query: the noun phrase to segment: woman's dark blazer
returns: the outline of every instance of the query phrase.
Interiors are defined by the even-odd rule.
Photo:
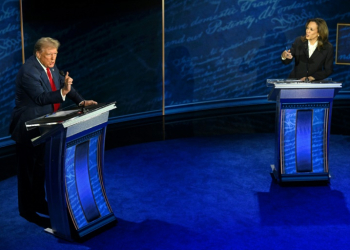
[[[285,64],[290,64],[294,58],[295,62],[295,66],[289,76],[289,78],[294,78],[299,79],[307,76],[311,76],[315,78],[315,80],[321,80],[326,78],[332,74],[333,68],[333,46],[329,43],[325,43],[321,50],[316,49],[310,58],[308,58],[308,50],[307,52],[308,41],[303,42],[299,36],[293,44],[291,50],[293,57],[292,59],[286,59],[281,61]],[[308,73],[306,72],[308,68]]]

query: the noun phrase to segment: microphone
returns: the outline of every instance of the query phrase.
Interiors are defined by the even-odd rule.
[[[85,105],[85,101],[84,99],[83,104],[81,107],[81,111],[82,113],[86,113]],[[60,70],[59,73],[61,76],[65,77],[65,75],[64,71]]]
[[[305,82],[309,82],[308,74],[309,58],[308,42],[305,44],[304,45],[306,56],[306,77]]]

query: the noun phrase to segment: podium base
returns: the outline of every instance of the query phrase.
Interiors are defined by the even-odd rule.
[[[95,221],[92,226],[87,227],[84,229],[79,231],[79,232],[72,230],[71,229],[71,233],[70,237],[59,233],[58,232],[54,232],[52,228],[45,228],[44,231],[45,232],[54,236],[60,239],[67,240],[65,241],[72,242],[83,242],[91,238],[100,233],[113,227],[117,224],[117,220],[114,216],[113,214],[111,215],[105,217],[105,218]]]
[[[274,165],[271,165],[272,172],[270,174],[273,180],[277,182],[277,183],[292,182],[329,182],[331,177],[329,173],[312,173],[310,172],[306,173],[286,174],[279,174]]]

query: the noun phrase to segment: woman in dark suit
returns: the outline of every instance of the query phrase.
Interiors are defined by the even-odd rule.
[[[288,78],[291,78],[306,81],[321,80],[326,78],[331,75],[333,68],[333,48],[332,44],[328,42],[328,35],[329,33],[327,23],[322,19],[320,18],[308,19],[306,26],[306,35],[296,38],[291,48],[291,49],[283,51],[281,57],[283,64],[290,64],[294,57],[295,61],[295,65]]]

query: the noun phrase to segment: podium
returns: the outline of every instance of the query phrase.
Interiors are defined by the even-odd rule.
[[[267,79],[267,86],[272,88],[268,96],[268,101],[276,101],[275,136],[275,160],[274,165],[271,165],[272,171],[271,176],[280,183],[285,182],[314,181],[324,181],[329,182],[330,178],[328,162],[328,156],[329,152],[328,148],[330,133],[331,119],[333,100],[335,96],[341,88],[342,84],[338,82],[334,82],[330,79],[326,79],[321,81],[305,82],[292,79]]]
[[[60,238],[68,240],[80,239],[85,236],[111,223],[117,222],[107,198],[104,187],[103,176],[104,154],[104,145],[106,129],[108,122],[109,111],[116,108],[115,102],[89,106],[85,108],[77,107],[72,107],[26,122],[27,130],[40,128],[40,136],[31,140],[34,146],[45,142],[45,172],[46,192],[52,229],[45,229],[49,232]]]

